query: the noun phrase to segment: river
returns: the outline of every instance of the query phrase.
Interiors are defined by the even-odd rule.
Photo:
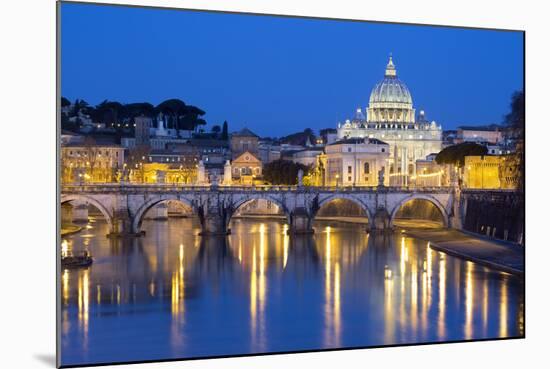
[[[66,237],[70,251],[89,250],[94,257],[94,264],[87,269],[62,270],[61,279],[61,365],[88,364],[325,349],[329,348],[374,346],[523,336],[524,285],[521,278],[496,271],[431,250],[427,242],[397,234],[387,236],[366,234],[362,225],[316,221],[314,236],[288,237],[283,221],[237,219],[231,223],[232,234],[226,238],[200,238],[197,220],[176,218],[165,221],[144,221],[145,237],[128,240],[107,239],[107,223],[93,217],[81,232]]]

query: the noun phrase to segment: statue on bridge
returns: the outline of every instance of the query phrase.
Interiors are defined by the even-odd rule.
[[[300,168],[298,171],[298,186],[301,187],[303,186],[303,177],[304,173],[302,169]]]
[[[385,167],[382,167],[378,172],[378,185],[379,187],[383,187],[384,186],[385,172]]]

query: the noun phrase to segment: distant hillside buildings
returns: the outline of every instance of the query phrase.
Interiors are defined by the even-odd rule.
[[[457,130],[443,131],[441,125],[427,119],[423,109],[417,115],[409,88],[398,78],[396,68],[390,56],[382,81],[372,88],[367,108],[357,109],[354,118],[337,124],[337,128],[322,129],[317,137],[310,128],[278,139],[261,138],[247,127],[228,135],[226,122],[222,133],[220,126],[208,133],[197,130],[198,125],[206,123],[197,117],[205,113],[176,99],[168,100],[155,108],[146,103],[128,104],[126,108],[141,109],[149,112],[123,121],[121,128],[111,123],[93,122],[92,116],[100,109],[114,109],[121,104],[107,102],[90,111],[81,100],[72,105],[65,100],[62,110],[65,124],[79,123],[80,133],[63,130],[61,136],[62,181],[67,182],[118,182],[198,184],[243,185],[263,184],[264,167],[275,160],[288,160],[309,168],[305,181],[308,185],[329,186],[442,186],[450,185],[450,168],[436,163],[434,159],[443,147],[464,142],[473,142],[487,146],[488,157],[469,157],[463,171],[463,184],[475,188],[490,188],[494,186],[509,188],[514,186],[510,161],[503,157],[513,152],[514,143],[508,138],[506,128],[497,125],[479,126],[461,126]],[[192,118],[184,118],[189,113]]]

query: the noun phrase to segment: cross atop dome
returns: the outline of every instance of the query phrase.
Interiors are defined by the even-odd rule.
[[[386,67],[385,76],[388,77],[396,77],[396,69],[394,63],[393,65],[392,53],[389,54],[389,59],[388,63]]]

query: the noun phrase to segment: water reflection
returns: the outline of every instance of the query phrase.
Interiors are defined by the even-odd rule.
[[[197,237],[198,223],[192,219],[173,219],[164,222],[144,221],[147,237],[123,240],[105,238],[106,225],[98,220],[78,234],[66,237],[66,249],[75,252],[88,248],[96,260],[89,269],[61,271],[62,361],[65,365],[73,364],[237,354],[308,349],[518,336],[523,334],[523,286],[520,279],[436,252],[425,242],[398,235],[369,235],[353,226],[331,222],[316,222],[314,236],[288,236],[288,226],[277,221],[232,221],[232,235],[225,238]]]

